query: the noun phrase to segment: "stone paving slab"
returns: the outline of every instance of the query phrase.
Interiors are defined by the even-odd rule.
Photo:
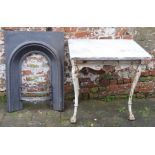
[[[80,106],[79,104],[77,119],[78,119],[76,124],[71,124],[69,120],[73,112],[73,103],[70,101],[65,101],[65,111],[60,113],[61,112],[54,111],[46,104],[37,105],[29,104],[24,105],[24,109],[18,112],[8,113],[6,110],[6,103],[0,103],[0,126],[3,127],[108,127],[131,127],[142,126],[140,127],[147,126],[155,126],[155,99],[134,99],[133,109],[136,119],[135,121],[128,121],[128,117],[127,100],[117,100],[106,102],[99,100],[84,100],[80,101]]]

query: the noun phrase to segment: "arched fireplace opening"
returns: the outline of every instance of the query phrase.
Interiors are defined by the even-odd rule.
[[[32,51],[30,55],[29,53],[24,56],[22,61],[21,64],[21,72],[20,78],[21,76],[21,82],[20,97],[22,101],[30,102],[35,104],[40,103],[47,103],[52,100],[52,92],[51,74],[51,72],[52,74],[49,61],[50,62],[47,57],[38,53],[38,51]]]
[[[47,83],[43,85],[41,85],[39,89],[43,89],[42,90],[46,88],[46,97],[44,96],[40,96],[39,100],[45,100],[45,99],[50,101],[50,104],[53,108],[53,110],[60,111],[64,110],[64,93],[63,87],[64,58],[64,42],[63,33],[53,32],[6,32],[5,36],[5,40],[6,46],[5,44],[6,57],[7,61],[6,62],[7,87],[7,95],[8,111],[11,112],[19,110],[23,108],[23,103],[22,101],[27,99],[27,100],[31,99],[31,102],[34,98],[34,104],[36,101],[37,97],[30,98],[30,96],[23,96],[23,91],[27,88],[22,85],[22,77],[21,75],[23,62],[30,56],[35,55],[44,57],[45,60],[47,60],[49,67],[49,74],[47,75],[49,79],[49,83]],[[36,94],[38,93],[39,95],[39,91],[36,90]],[[35,91],[35,88],[32,90]],[[31,64],[34,65],[36,64]]]

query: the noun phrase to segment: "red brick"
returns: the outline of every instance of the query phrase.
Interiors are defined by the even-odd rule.
[[[150,75],[155,76],[155,70],[150,70],[149,73]]]
[[[96,86],[94,83],[95,82],[84,82],[80,83],[80,88],[86,88],[84,87],[91,88],[92,88]]]
[[[85,37],[89,35],[89,32],[85,31],[80,31],[75,33],[75,37],[80,38]]]
[[[47,82],[39,82],[37,85],[39,86],[48,85],[50,84],[46,81]]]
[[[146,65],[150,63],[151,61],[155,61],[154,59],[149,59],[151,60],[142,60],[142,64]]]
[[[4,38],[4,33],[2,32],[0,32],[0,40],[3,40]]]
[[[151,92],[154,90],[148,87],[145,88],[136,88],[135,92],[140,92],[144,93]]]
[[[44,72],[42,70],[41,72],[37,72],[36,74],[43,74]]]
[[[115,39],[120,39],[122,37],[118,36],[115,36]]]
[[[129,92],[131,88],[131,83],[127,83],[129,84],[122,84],[118,85],[118,88],[117,93],[120,94],[129,94]]]
[[[129,84],[123,84],[117,85],[120,87],[117,89],[126,89],[131,88],[131,83],[127,83]]]
[[[99,86],[93,82],[88,82],[87,85],[88,88],[91,88]]]
[[[38,89],[37,88],[33,89],[35,88],[28,88],[27,91],[30,92],[37,92]],[[39,89],[39,91],[40,91],[40,90]]]
[[[89,88],[81,88],[80,91],[80,93],[88,93],[89,92]]]
[[[133,36],[131,35],[124,35],[123,34],[122,39],[133,39]]]
[[[118,84],[123,84],[123,79],[120,79],[118,80],[117,81]]]
[[[118,38],[123,38],[121,37],[127,33],[127,28],[119,28],[117,31],[115,36]]]
[[[64,28],[62,27],[58,27],[54,29],[54,31],[59,32],[64,32]]]
[[[110,80],[110,84],[113,85],[113,84],[117,84],[117,80]]]
[[[145,70],[145,71],[141,73],[141,76],[149,76],[150,75],[149,70]]]
[[[108,91],[117,91],[118,89],[118,85],[114,84],[111,84],[107,87]]]
[[[65,26],[64,31],[68,33],[69,32],[76,32],[77,28],[75,27],[66,27]]]
[[[117,90],[117,94],[125,94],[129,95],[130,89],[130,88],[126,89],[119,89]]]
[[[7,30],[12,31],[19,29],[20,28],[14,27],[2,27],[3,30]]]
[[[139,82],[136,87],[135,92],[152,92],[154,89],[154,82]]]
[[[155,50],[150,50],[152,51],[149,51],[147,52],[154,55],[155,54]]]
[[[112,39],[112,36],[107,36],[109,37],[99,37],[99,39]]]
[[[23,70],[22,73],[24,75],[28,75],[32,74],[31,70]]]
[[[64,85],[64,89],[65,93],[69,93],[73,92],[73,87],[70,85]]]
[[[123,82],[124,84],[129,83],[131,83],[131,79],[129,78],[123,78]]]
[[[110,81],[108,80],[101,80],[100,83],[101,84],[104,86],[108,86],[110,83]]]
[[[82,82],[90,82],[91,81],[90,78],[79,78],[79,81]]]
[[[36,89],[39,91],[45,91],[47,89],[39,87]]]
[[[152,58],[151,61],[154,62],[155,62],[155,58]]]
[[[104,71],[110,73],[108,72],[113,72],[115,69],[115,67],[111,65],[104,65],[103,68]]]
[[[45,78],[43,79],[47,81],[49,80],[49,75],[48,74],[45,74],[41,76]]]
[[[115,38],[116,39],[121,39],[119,38],[126,39],[133,39],[133,35],[132,35],[128,33],[128,29],[126,28],[119,28],[116,33]]]
[[[98,74],[104,74],[106,72],[102,69],[98,70],[95,70],[95,73]],[[94,71],[93,69],[92,72]]]

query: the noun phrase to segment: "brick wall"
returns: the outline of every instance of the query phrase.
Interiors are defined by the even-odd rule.
[[[25,60],[23,61],[22,66],[22,70],[21,74],[22,78],[22,96],[32,97],[33,96],[35,97],[48,96],[50,91],[49,87],[51,83],[50,80],[50,69],[48,61],[44,56],[37,54],[32,54],[28,56],[27,56]]]
[[[115,28],[111,27],[110,28],[102,27],[83,27],[79,28],[73,27],[68,27],[62,28],[64,27],[42,28],[15,28],[10,27],[6,28],[1,28],[0,31],[0,91],[5,91],[5,68],[4,61],[5,63],[3,35],[4,30],[23,31],[56,31],[65,33],[65,92],[65,96],[68,100],[73,98],[73,89],[71,75],[71,65],[69,59],[69,54],[67,40],[70,38],[107,39],[133,39],[139,43],[146,50],[153,55],[155,55],[155,28],[123,28],[119,27]],[[106,66],[103,71],[95,71],[88,68],[84,68],[80,73],[80,97],[87,99],[88,98],[99,98],[104,99],[111,95],[113,97],[118,96],[122,98],[126,97],[130,89],[133,76],[132,72],[132,67],[126,68],[128,69],[123,69],[118,72],[116,72],[112,66]],[[135,91],[136,97],[146,97],[150,96],[154,97],[155,92],[154,88],[155,80],[155,69],[154,67],[155,61],[153,58],[152,61],[148,63],[150,64],[143,67],[144,70]],[[144,64],[149,62],[143,62]]]

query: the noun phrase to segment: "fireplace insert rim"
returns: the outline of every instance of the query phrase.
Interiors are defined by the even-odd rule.
[[[8,60],[6,63],[7,65],[6,69],[7,73],[6,75],[9,75],[10,73],[11,64],[15,61],[16,57],[18,57],[18,54],[23,50],[29,47],[43,47],[41,48],[46,49],[48,54],[46,54],[50,61],[48,62],[51,62],[51,60],[49,56],[52,55],[53,60],[54,60],[57,62],[55,63],[58,69],[59,69],[57,77],[58,79],[58,81],[60,81],[62,77],[61,76],[63,75],[64,67],[62,63],[63,63],[61,58],[58,54],[56,49],[55,51],[55,49],[44,42],[42,41],[36,41],[32,40],[30,41],[26,41],[20,44],[15,48],[14,48],[12,53],[8,56],[10,57],[7,56]],[[57,89],[58,94],[62,94],[62,97],[64,94],[63,88],[64,90],[64,88],[62,83],[64,82],[57,82],[57,85],[59,89]],[[10,86],[10,81],[11,83],[10,77],[7,77],[7,83],[8,81],[7,90],[7,94],[10,94],[10,90],[9,92]],[[56,106],[55,109],[59,109],[56,111],[62,111],[64,108],[64,104],[59,104],[60,108]],[[62,103],[64,103],[63,98],[59,99],[58,100]],[[8,105],[8,108],[11,109],[10,105]],[[28,53],[34,53],[32,52],[34,51],[30,52]],[[24,56],[23,54],[22,58]],[[57,97],[59,98],[59,96]],[[60,106],[62,105],[62,107]],[[11,111],[10,109],[9,111]],[[53,105],[54,107],[54,104]]]
[[[31,40],[33,41],[27,41],[23,43],[22,43],[16,47],[13,51],[10,56],[10,60],[7,61],[11,61],[11,59],[15,56],[17,55],[15,54],[19,54],[17,53],[27,47],[35,46],[39,46],[46,49],[52,53],[55,57],[55,58],[59,60],[59,57],[55,49],[44,42],[40,41],[35,41]]]

